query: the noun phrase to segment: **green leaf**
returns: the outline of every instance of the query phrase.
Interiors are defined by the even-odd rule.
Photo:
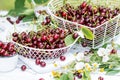
[[[75,41],[72,36],[74,35],[71,34],[67,36],[64,41],[65,41],[66,46],[70,45],[71,44]]]
[[[34,15],[29,15],[25,17],[25,19],[24,17],[22,21],[25,22],[31,21],[36,18],[35,17]]]
[[[85,69],[85,71],[83,73],[82,80],[91,80],[90,73],[90,72]]]
[[[23,13],[20,13],[20,15],[29,15],[34,14],[34,10],[32,9],[26,9],[26,11],[25,9]]]
[[[60,78],[53,78],[56,80],[60,80]]]
[[[92,31],[85,27],[82,27],[81,29],[86,38],[90,40],[94,39],[94,35],[93,35]]]
[[[35,0],[33,1],[37,4],[42,4],[47,2],[48,1],[50,0]]]
[[[106,48],[108,44],[107,43],[102,46],[104,48]]]
[[[119,73],[120,71],[118,70],[110,70],[105,73],[108,75],[114,75]]]
[[[60,80],[69,80],[68,75],[66,74],[62,74],[62,77],[61,75]]]
[[[18,16],[22,14],[20,13],[23,13],[26,9],[27,8],[22,8],[20,9],[14,9],[9,11],[8,15],[14,16]]]
[[[67,1],[68,0],[63,0],[63,5],[65,5]]]
[[[97,53],[94,53],[90,58],[90,60],[93,64],[94,62],[101,63],[102,61],[102,57],[99,57]]]
[[[25,0],[16,0],[15,3],[15,10],[18,9],[24,8],[25,4]]]
[[[32,2],[32,0],[27,0],[27,2],[31,4]]]
[[[74,75],[70,72],[68,72],[68,76],[69,80],[74,80]]]

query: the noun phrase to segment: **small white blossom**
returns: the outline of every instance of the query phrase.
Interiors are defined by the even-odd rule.
[[[78,53],[76,57],[76,60],[79,61],[84,60],[84,53]]]
[[[108,55],[110,54],[111,49],[99,48],[99,50],[97,52],[98,55],[102,57],[102,62],[107,62],[109,59]]]
[[[99,50],[97,52],[98,55],[102,57],[102,56],[109,55],[109,54],[111,50],[103,48],[99,48]]]
[[[76,62],[75,69],[78,70],[83,69],[85,66],[86,65],[82,62],[78,62],[77,64]]]
[[[110,59],[109,58],[108,56],[103,56],[102,62],[106,62]]]

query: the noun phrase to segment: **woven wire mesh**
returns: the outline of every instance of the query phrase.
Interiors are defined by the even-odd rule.
[[[90,40],[84,39],[84,41],[85,41],[89,44],[87,45],[93,48],[97,48],[104,44],[105,43],[109,40],[113,38],[114,38],[115,35],[119,34],[120,28],[119,26],[118,28],[118,20],[120,16],[118,14],[116,17],[106,22],[101,25],[96,27],[97,28],[93,28],[87,27],[94,31],[93,33],[95,36],[95,37],[92,41]],[[84,26],[83,25],[73,22],[66,20],[55,15],[55,12],[60,9],[61,9],[61,8],[63,5],[64,0],[51,0],[49,4],[48,5],[48,11],[52,17],[54,17],[55,20],[58,21],[58,22],[60,26],[60,27],[65,28],[72,28],[74,30],[78,30],[79,25],[80,26]],[[72,5],[77,6],[79,5],[85,0],[68,0],[68,3]],[[118,4],[119,0],[113,5],[108,7],[112,8],[116,6],[116,7],[120,7],[115,5],[116,4]],[[93,3],[99,5],[99,4],[101,1],[99,0],[95,1],[95,2],[92,0],[90,0],[94,2]],[[102,6],[106,5],[112,2],[107,0],[105,4],[102,4]],[[79,3],[80,3],[80,4],[76,4]]]
[[[15,49],[17,50],[18,54],[26,58],[35,59],[40,59],[44,60],[53,59],[57,58],[66,53],[67,53],[72,46],[73,44],[69,46],[63,48],[55,49],[39,49],[27,47],[17,43],[15,43]]]

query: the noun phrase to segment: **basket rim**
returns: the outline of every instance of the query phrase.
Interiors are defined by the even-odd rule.
[[[105,24],[106,24],[112,20],[116,19],[114,18],[119,18],[120,17],[120,13],[113,18],[112,18],[100,25],[94,28],[92,28],[88,26],[80,24],[76,23],[78,22],[74,22],[67,20],[66,20],[63,18],[59,17],[55,15],[54,15],[49,6],[53,5],[51,3],[55,0],[51,0],[48,4],[47,7],[48,11],[50,14],[51,15],[56,18],[62,21],[76,25],[81,26],[87,27],[88,28],[92,30],[94,30],[100,27]]]
[[[29,48],[30,50],[34,50],[45,51],[53,51],[62,50],[67,48],[71,48],[77,41],[80,37],[81,36],[77,37],[73,43],[65,47],[53,49],[44,49],[34,48],[26,46],[23,45],[13,41],[12,42],[22,47]]]

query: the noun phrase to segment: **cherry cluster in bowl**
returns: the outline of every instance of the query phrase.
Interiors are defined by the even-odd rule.
[[[16,54],[16,51],[14,47],[14,44],[10,42],[9,43],[5,43],[1,41],[0,42],[0,55],[1,57],[5,57],[12,56]]]
[[[120,13],[120,9],[117,8],[113,9],[108,8],[101,6],[92,6],[86,2],[84,1],[83,3],[76,8],[75,8],[69,4],[65,4],[62,8],[61,6],[61,10],[56,11],[56,14],[55,15],[63,18],[73,22],[78,22],[76,23],[84,25],[94,28],[98,26],[111,19],[112,18],[113,18]]]
[[[69,30],[65,30],[60,28],[49,28],[45,29],[44,31],[44,29],[40,31],[34,32],[36,31],[31,31],[27,33],[25,32],[19,33],[15,32],[12,34],[13,38],[13,41],[23,45],[26,46],[34,48],[45,49],[52,49],[61,48],[66,46],[64,39],[65,39],[67,35],[72,34],[73,34],[73,38],[76,39],[78,36],[78,34],[70,32]]]

